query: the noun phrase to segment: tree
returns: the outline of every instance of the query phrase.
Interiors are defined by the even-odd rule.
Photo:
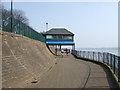
[[[19,28],[19,21],[27,25],[28,27],[29,25],[29,21],[27,17],[26,17],[24,12],[21,10],[13,10],[12,14],[12,18],[11,15],[11,11],[6,9],[3,5],[0,4],[0,8],[2,12],[1,18],[2,16],[2,30],[5,31],[9,31],[11,28],[11,24],[12,26],[12,27],[14,30],[13,32],[16,33],[18,31],[17,28],[18,26]],[[11,18],[12,19],[12,25],[11,23]]]
[[[25,13],[21,10],[13,10],[13,17],[18,20],[22,22],[22,23],[26,23],[24,24],[29,25],[29,20],[28,19],[25,15]]]
[[[12,13],[13,17],[12,15],[13,18],[18,20],[27,25],[29,25],[29,21],[27,17],[26,17],[24,12],[21,10],[15,10],[17,9],[13,10],[13,15]],[[6,19],[11,18],[11,11],[6,9],[5,8],[4,6],[0,4],[0,9],[2,9],[2,17],[3,15],[2,19],[4,20],[8,20]],[[5,18],[4,16],[5,14]],[[6,16],[7,16],[7,17],[6,18]]]

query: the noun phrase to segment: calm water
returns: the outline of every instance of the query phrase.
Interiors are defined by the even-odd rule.
[[[89,51],[102,52],[108,52],[114,54],[118,56],[118,51],[119,51],[118,48],[78,48],[75,50],[77,50],[81,51],[79,50],[84,51]],[[120,56],[120,52],[119,53],[119,57]]]

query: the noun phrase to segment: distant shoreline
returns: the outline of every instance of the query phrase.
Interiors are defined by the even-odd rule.
[[[89,51],[93,52],[91,51],[100,52],[105,52],[117,55],[118,57],[118,53],[120,49],[119,47],[119,49],[114,47],[112,48],[76,48],[76,50],[81,51]],[[120,56],[120,55],[119,54],[119,56]]]
[[[106,47],[102,48],[75,48],[78,49],[118,49],[118,47],[112,47],[104,48]],[[120,49],[120,48],[119,47],[119,49]]]

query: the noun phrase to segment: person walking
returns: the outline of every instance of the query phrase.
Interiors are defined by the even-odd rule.
[[[61,55],[63,58],[64,51],[65,50],[61,50]]]
[[[66,51],[67,57],[70,52],[70,50],[68,48]]]

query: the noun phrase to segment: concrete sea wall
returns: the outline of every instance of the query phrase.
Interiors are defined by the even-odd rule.
[[[7,87],[14,88],[20,88],[25,86],[25,85],[30,83],[39,78],[53,65],[56,61],[55,57],[53,56],[47,48],[45,44],[39,41],[33,40],[26,37],[15,34],[13,34],[6,32],[2,32],[1,30],[0,35],[1,36],[0,38],[2,38],[2,87],[5,88],[9,88]]]

